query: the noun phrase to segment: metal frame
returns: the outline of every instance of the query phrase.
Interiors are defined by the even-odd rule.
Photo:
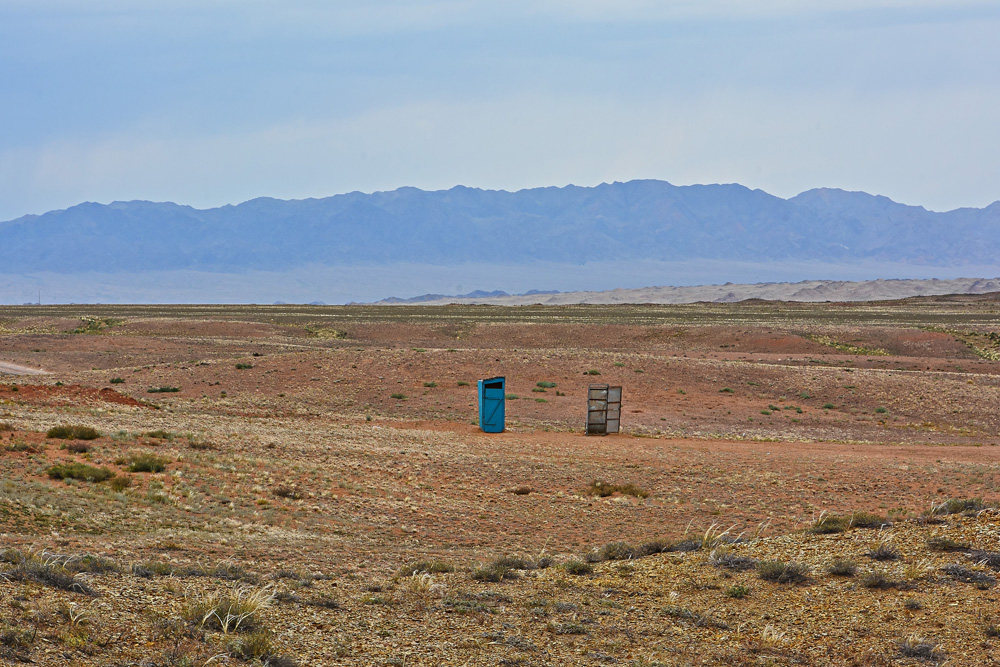
[[[588,388],[588,407],[585,431],[587,435],[603,435],[620,432],[620,425],[622,394],[622,387],[603,384],[590,384]]]

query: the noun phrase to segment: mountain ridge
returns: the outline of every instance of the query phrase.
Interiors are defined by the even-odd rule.
[[[373,265],[406,262],[434,265],[486,262],[514,265],[536,262],[579,264],[597,260],[610,261],[716,259],[747,261],[898,262],[935,266],[992,265],[1000,254],[1000,200],[986,207],[937,212],[900,203],[883,196],[819,187],[786,199],[738,184],[676,186],[664,181],[647,179],[585,187],[572,185],[532,188],[513,192],[457,186],[446,190],[426,191],[411,187],[371,193],[352,192],[320,198],[289,200],[260,197],[237,204],[201,210],[174,202],[118,201],[107,204],[85,202],[69,208],[0,222],[0,262],[10,273],[43,270],[70,274],[95,266],[106,272],[161,270],[244,271],[280,271],[312,263],[329,266]]]
[[[883,301],[923,296],[1000,294],[1000,277],[990,278],[925,279],[881,279],[861,281],[826,280],[806,280],[795,282],[770,282],[743,284],[732,283],[690,286],[663,286],[595,291],[542,292],[535,291],[514,295],[481,292],[455,296],[429,295],[407,299],[392,297],[374,302],[378,305],[426,305],[467,304],[514,306],[537,305],[618,304],[683,304],[704,302],[719,303],[732,303],[751,300],[768,301],[817,302]]]

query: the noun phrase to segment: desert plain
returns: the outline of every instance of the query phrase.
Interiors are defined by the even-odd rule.
[[[3,664],[193,666],[210,665],[987,665],[1000,663],[1000,510],[1000,298],[996,293],[860,303],[741,302],[728,304],[528,306],[0,306],[0,660]],[[589,383],[623,386],[622,433],[601,438],[583,435]],[[486,435],[478,429],[476,380],[498,375],[507,379],[506,432]]]

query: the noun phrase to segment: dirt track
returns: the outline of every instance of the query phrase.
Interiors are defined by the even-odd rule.
[[[47,374],[47,371],[40,369],[34,369],[6,362],[0,361],[0,375],[43,375]]]

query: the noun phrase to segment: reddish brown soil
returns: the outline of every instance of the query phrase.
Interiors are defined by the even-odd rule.
[[[146,402],[129,397],[109,388],[98,388],[75,385],[63,385],[59,386],[49,385],[12,384],[8,386],[0,385],[0,399],[11,403],[30,406],[89,405],[105,403],[150,409],[156,408]]]
[[[941,574],[945,565],[972,563],[963,554],[928,551],[927,539],[942,535],[998,552],[996,512],[931,523],[916,519],[948,498],[1000,499],[1000,365],[987,335],[1000,330],[995,304],[971,299],[872,306],[705,305],[687,308],[497,309],[120,308],[0,309],[0,360],[51,371],[44,377],[4,377],[0,387],[0,545],[2,577],[15,577],[11,546],[47,558],[102,554],[123,565],[120,571],[77,575],[100,592],[85,630],[71,622],[82,595],[30,579],[0,588],[0,625],[33,624],[40,639],[22,648],[0,646],[0,660],[19,655],[39,664],[205,664],[228,652],[234,634],[204,633],[181,617],[194,600],[272,582],[288,596],[259,615],[277,647],[308,664],[604,664],[865,665],[918,664],[900,657],[899,641],[916,631],[940,641],[955,665],[989,664],[994,652],[981,613],[996,601],[995,588],[977,589]],[[733,547],[754,558],[804,561],[814,577],[801,587],[764,582],[752,571],[730,572],[711,564],[711,549],[600,564],[592,577],[574,577],[560,566],[494,584],[473,580],[470,571],[503,554],[551,555],[559,565],[609,543],[755,534],[763,524],[769,538]],[[895,590],[874,590],[825,572],[831,559],[848,555],[867,572],[876,530],[816,536],[799,532],[824,514],[847,515],[861,509],[893,520],[903,557],[885,571],[904,582]],[[605,437],[582,435],[586,388],[593,381],[623,386],[623,433]],[[477,429],[476,379],[495,375],[507,377],[507,432],[488,436]],[[210,566],[222,562],[244,568],[243,585],[200,575],[140,576],[128,565]],[[109,470],[120,483],[52,479],[50,465],[71,462]],[[426,557],[443,558],[459,571],[425,580],[395,577],[401,565]],[[92,425],[103,436],[85,443],[45,438],[56,424]],[[638,495],[593,496],[588,489],[595,480],[627,486]],[[166,470],[146,473],[129,467],[144,454],[160,458]],[[72,334],[82,316],[97,317],[96,334]],[[751,592],[745,601],[723,594],[737,582]],[[309,606],[312,599],[338,600],[340,606]]]

